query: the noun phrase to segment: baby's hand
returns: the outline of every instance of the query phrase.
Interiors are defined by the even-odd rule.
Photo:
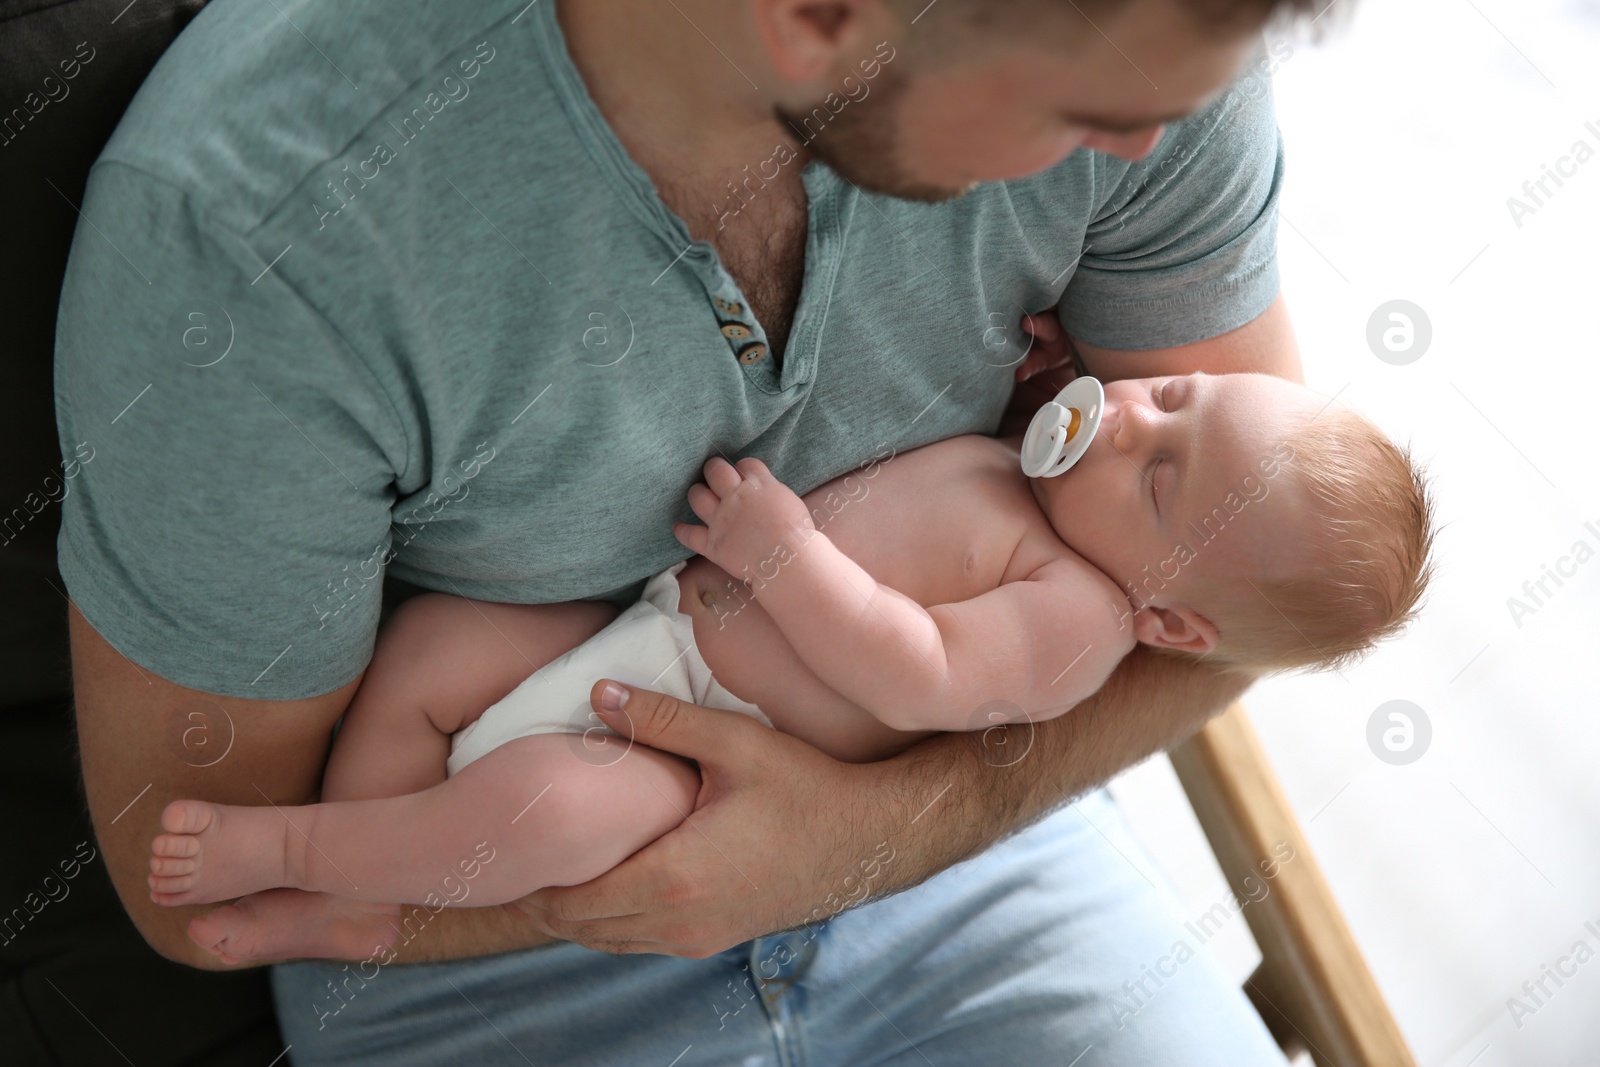
[[[1072,344],[1056,315],[1048,309],[1045,313],[1024,315],[1020,327],[1033,337],[1027,356],[1014,372],[1014,380],[1020,383],[1042,373],[1073,364],[1074,356]],[[1069,372],[1057,376],[1057,391],[1075,376]]]
[[[747,567],[758,567],[773,554],[778,545],[786,542],[798,549],[816,529],[802,498],[777,479],[760,459],[743,458],[735,465],[717,456],[704,465],[705,483],[692,486],[687,495],[692,510],[706,526],[674,522],[673,533],[682,544],[736,576]]]

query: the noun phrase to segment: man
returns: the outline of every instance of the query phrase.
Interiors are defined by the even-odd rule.
[[[96,828],[124,905],[158,952],[198,967],[218,966],[183,931],[198,909],[157,909],[145,893],[146,850],[168,799],[300,804],[315,794],[330,735],[370,656],[385,576],[495,602],[629,601],[644,577],[685,556],[669,528],[707,455],[760,455],[797,492],[907,447],[1000,426],[1027,350],[1022,315],[1055,307],[1089,371],[1106,378],[1207,369],[1300,373],[1273,261],[1279,142],[1261,82],[1230,82],[1257,41],[1265,6],[1194,7],[1179,0],[835,2],[721,0],[257,5],[221,0],[198,17],[152,74],[91,176],[62,302],[56,387],[64,454],[78,457],[59,550],[70,593],[82,764]],[[1233,1064],[1282,1062],[1259,1022],[1204,956],[1168,967],[1181,925],[1125,854],[1136,850],[1103,791],[990,849],[996,841],[1196,729],[1240,688],[1204,671],[1134,655],[1098,697],[997,752],[982,733],[937,736],[882,764],[847,766],[749,720],[634,691],[625,710],[638,740],[698,761],[706,785],[693,818],[592,884],[543,891],[507,908],[471,908],[469,880],[441,871],[441,893],[464,906],[414,911],[397,957],[276,968],[277,1007],[296,1063],[1055,1062]],[[537,661],[555,651],[484,626]],[[1015,420],[1049,388],[1017,392]]]

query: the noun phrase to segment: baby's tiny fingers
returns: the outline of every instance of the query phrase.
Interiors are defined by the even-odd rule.
[[[676,539],[687,548],[699,555],[704,555],[709,531],[706,527],[680,522],[673,522],[673,532]]]
[[[744,457],[735,464],[736,470],[745,478],[753,480],[776,480],[766,464],[757,457]]]
[[[728,461],[720,457],[713,457],[704,466],[705,482],[719,498],[724,497],[736,489],[743,480],[743,475]]]
[[[703,484],[698,483],[691,487],[687,495],[687,499],[691,509],[702,522],[709,523],[714,515],[720,502],[717,496]]]

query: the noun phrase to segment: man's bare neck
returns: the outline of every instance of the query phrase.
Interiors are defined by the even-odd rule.
[[[746,163],[766,158],[779,138],[795,142],[775,116],[765,97],[748,78],[764,70],[753,55],[741,55],[742,64],[719,55],[690,19],[709,17],[704,9],[720,5],[685,1],[676,5],[622,0],[566,0],[555,7],[572,58],[592,98],[620,140],[643,167],[667,180],[690,183],[707,176],[738,172]],[[723,39],[722,48],[739,46]]]
[[[751,58],[741,69],[717,56],[708,64],[683,59],[711,49],[689,20],[714,3],[679,0],[686,14],[669,5],[611,0],[559,4],[557,10],[572,58],[594,101],[622,145],[651,178],[665,205],[685,221],[693,239],[710,241],[745,294],[765,332],[771,356],[780,367],[802,282],[807,225],[807,199],[799,174],[809,156],[745,75],[765,76]],[[751,170],[770,159],[779,143],[789,146],[788,163],[775,180],[741,185]]]

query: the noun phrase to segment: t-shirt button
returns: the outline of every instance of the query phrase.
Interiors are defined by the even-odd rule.
[[[719,310],[727,314],[734,315],[740,314],[743,309],[742,304],[726,300],[719,297],[715,299],[715,303]]]
[[[751,330],[741,323],[724,323],[721,327],[721,331],[724,336],[732,340],[743,340],[751,336]]]
[[[738,356],[739,361],[745,365],[752,365],[763,359],[767,353],[767,346],[759,342],[754,342],[740,349]]]

